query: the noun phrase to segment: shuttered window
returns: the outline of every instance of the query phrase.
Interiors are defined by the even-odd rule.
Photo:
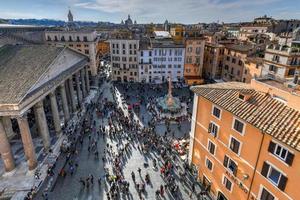
[[[294,154],[289,151],[281,145],[272,141],[271,140],[268,149],[268,151],[274,155],[278,158],[286,163],[290,166],[292,165],[294,158]]]
[[[224,167],[225,167],[234,175],[236,176],[238,168],[237,164],[230,158],[226,155],[225,154],[223,163]]]
[[[215,137],[217,137],[218,131],[218,126],[212,122],[209,124],[208,131],[208,133],[210,133]]]
[[[266,162],[264,162],[262,169],[261,174],[265,177],[272,183],[277,186],[280,190],[284,191],[288,180],[286,176],[285,176],[279,171],[272,166],[270,165]]]
[[[215,144],[210,141],[208,141],[208,148],[209,152],[213,155],[215,154]]]
[[[232,137],[231,136],[230,144],[230,148],[234,153],[239,154],[240,148],[240,142],[234,138]]]

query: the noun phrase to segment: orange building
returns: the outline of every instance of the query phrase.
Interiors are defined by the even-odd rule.
[[[300,179],[300,112],[270,94],[263,92],[263,87],[259,87],[254,84],[248,84],[237,82],[227,82],[215,84],[195,86],[190,89],[194,92],[194,104],[190,137],[190,147],[189,160],[193,167],[197,169],[199,179],[206,188],[211,197],[218,200],[286,200],[299,199],[300,195],[300,190],[297,189],[297,184]]]
[[[203,69],[204,51],[205,43],[205,39],[201,37],[190,37],[186,39],[185,44],[185,53],[184,74],[184,78],[186,82],[188,85],[197,84],[202,84],[204,81],[202,77]]]
[[[250,83],[253,78],[256,78],[261,77],[263,65],[263,58],[257,57],[246,57],[246,59],[244,61],[244,76],[243,76],[245,83]]]
[[[246,59],[249,56],[253,54],[255,49],[250,45],[236,44],[228,44],[230,45],[226,45],[225,49],[223,65],[224,66],[224,70],[222,72],[222,79],[225,81],[233,81],[246,82],[246,78],[249,74],[247,69],[245,69],[245,65]]]

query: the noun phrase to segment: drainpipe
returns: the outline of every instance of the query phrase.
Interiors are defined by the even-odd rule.
[[[252,189],[253,184],[255,176],[258,163],[261,153],[263,141],[264,141],[265,134],[262,132],[261,133],[263,134],[260,144],[260,146],[256,162],[255,164],[253,176],[250,184],[249,191],[247,198],[247,200],[249,200],[251,191]]]

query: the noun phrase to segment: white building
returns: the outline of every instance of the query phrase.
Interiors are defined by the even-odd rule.
[[[154,83],[159,83],[166,82],[171,75],[172,81],[175,82],[183,80],[185,50],[184,44],[178,44],[174,43],[172,39],[161,39],[159,40],[155,40],[151,41],[151,46],[146,46],[146,48],[141,48],[139,55],[139,81]]]
[[[140,46],[138,60],[139,60],[138,71],[139,72],[138,79],[139,82],[147,83],[151,83],[152,81],[152,59],[153,61],[152,52],[153,52],[152,49],[150,41],[151,40],[147,38],[140,41]]]

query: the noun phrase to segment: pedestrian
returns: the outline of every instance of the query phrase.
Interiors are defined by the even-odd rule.
[[[92,186],[94,182],[94,180],[93,182],[94,178],[92,174],[90,174],[89,177],[91,181]]]
[[[137,168],[139,169],[137,170],[140,176],[141,174],[141,168]]]
[[[164,196],[164,186],[162,184],[160,187],[160,195],[163,196]]]
[[[83,178],[81,177],[79,181],[82,185],[84,188],[85,186],[85,182]]]
[[[193,182],[191,186],[191,188],[190,199],[192,196],[194,192],[195,194],[195,183]]]

